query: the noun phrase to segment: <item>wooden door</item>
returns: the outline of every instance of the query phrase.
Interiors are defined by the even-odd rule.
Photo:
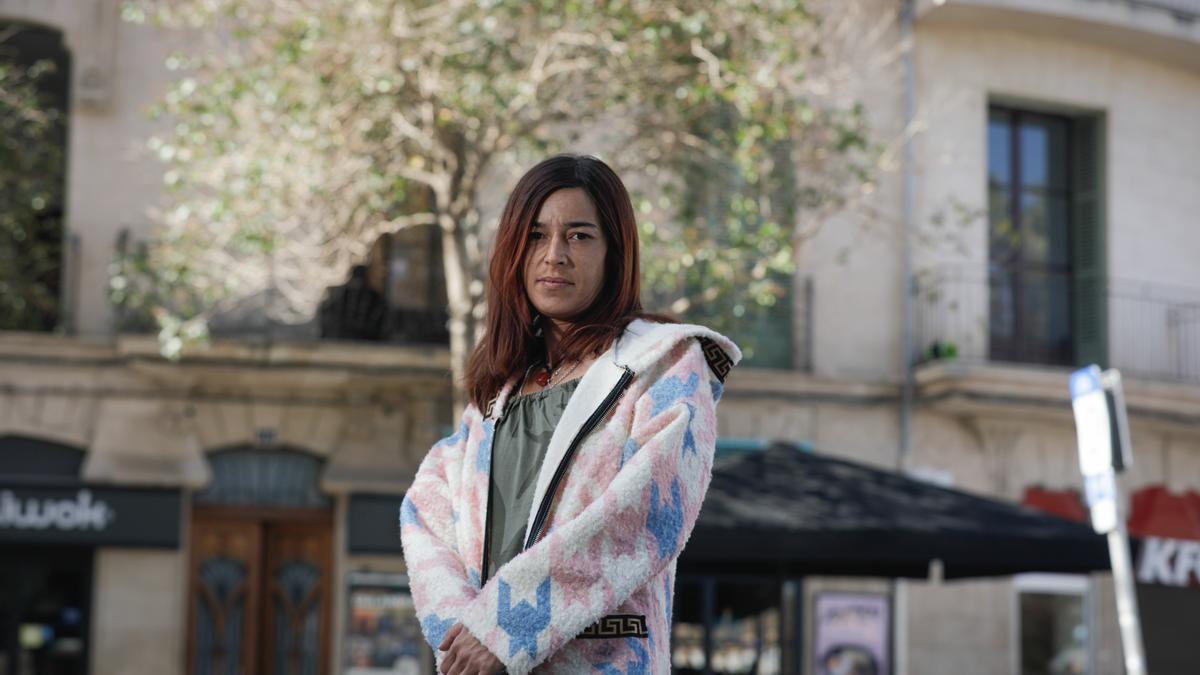
[[[188,675],[326,675],[328,669],[332,572],[331,563],[332,523],[327,512],[298,513],[220,508],[196,509],[194,513],[189,591]]]
[[[268,523],[265,528],[266,557],[263,605],[264,652],[262,657],[264,675],[323,675],[327,672],[331,585],[331,567],[330,562],[331,534],[329,522],[290,522]]]
[[[189,599],[188,672],[192,675],[253,675],[256,671],[259,619],[260,576],[262,561],[262,528],[258,520],[207,516],[198,512],[193,523]]]

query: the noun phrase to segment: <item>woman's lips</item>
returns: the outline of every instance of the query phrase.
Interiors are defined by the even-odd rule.
[[[537,281],[549,289],[559,289],[574,285],[569,282],[561,279],[542,278]]]

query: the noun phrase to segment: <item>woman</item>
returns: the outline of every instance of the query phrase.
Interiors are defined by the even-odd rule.
[[[558,156],[541,162],[520,179],[504,210],[491,263],[487,331],[468,362],[465,385],[470,399],[457,433],[437,443],[423,461],[400,509],[401,534],[412,591],[423,632],[438,654],[440,672],[458,675],[540,672],[666,673],[670,670],[669,638],[675,562],[693,526],[709,481],[716,437],[715,408],[726,375],[741,353],[730,340],[703,327],[674,323],[642,313],[639,295],[639,252],[634,212],[624,186],[608,166],[592,157]]]

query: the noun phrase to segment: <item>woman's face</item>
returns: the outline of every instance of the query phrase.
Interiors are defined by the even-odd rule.
[[[570,321],[588,308],[598,295],[603,284],[607,245],[594,204],[582,188],[566,188],[552,193],[543,204],[528,234],[530,240],[524,263],[524,279],[527,295],[538,312],[551,320]]]

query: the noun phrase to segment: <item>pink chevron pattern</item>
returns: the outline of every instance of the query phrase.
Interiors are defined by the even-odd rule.
[[[500,569],[481,589],[478,584],[482,551],[490,453],[489,420],[472,405],[464,412],[462,432],[434,447],[422,463],[402,508],[401,533],[415,603],[421,622],[435,632],[459,622],[504,662],[509,673],[645,672],[657,673],[670,671],[669,620],[675,561],[693,526],[710,479],[716,436],[715,395],[721,380],[709,365],[724,362],[714,348],[724,353],[730,366],[741,358],[734,343],[704,327],[634,322],[623,340],[621,364],[635,371],[634,379],[611,413],[580,445],[555,496],[541,539]],[[610,614],[645,616],[646,637],[577,639],[584,630]],[[497,397],[501,407],[508,396],[508,388]],[[623,453],[632,439],[636,452]],[[529,616],[524,625],[514,616]]]

